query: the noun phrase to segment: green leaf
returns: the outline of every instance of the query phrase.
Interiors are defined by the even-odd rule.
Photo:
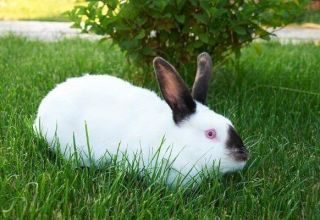
[[[183,24],[185,21],[185,16],[183,15],[175,15],[175,19],[180,23]]]
[[[193,43],[193,47],[195,48],[199,48],[203,46],[203,42],[201,41],[195,41],[197,42]]]
[[[138,24],[140,26],[144,25],[147,21],[147,19],[145,18],[139,18],[136,20],[136,24]]]
[[[209,18],[207,14],[205,13],[201,13],[203,14],[193,14],[193,16],[197,21],[201,23],[206,24],[209,22]]]
[[[198,6],[199,1],[197,0],[190,0],[190,2],[192,5],[193,6]]]
[[[136,35],[135,39],[141,39],[145,37],[145,30],[141,30],[138,35]]]
[[[128,41],[123,41],[120,43],[119,43],[121,47],[125,49],[130,50],[134,48],[138,47],[139,44],[138,40],[126,40]]]
[[[153,49],[149,48],[144,48],[143,47],[142,52],[144,55],[150,55],[148,56],[152,55],[155,55],[155,51]]]
[[[240,26],[235,26],[237,27],[234,27],[235,32],[240,35],[242,36],[247,35],[246,29]]]
[[[209,43],[209,35],[206,33],[199,33],[199,38],[202,42],[207,43]]]
[[[119,0],[109,0],[105,2],[109,9],[110,8],[112,10],[113,10],[117,7],[118,1]]]
[[[186,0],[176,0],[176,5],[178,9],[179,12],[181,9],[182,9],[186,2]]]
[[[212,2],[211,4],[211,2],[213,1],[209,0],[201,0],[200,2],[199,0],[200,6],[207,14],[210,14],[210,10]]]

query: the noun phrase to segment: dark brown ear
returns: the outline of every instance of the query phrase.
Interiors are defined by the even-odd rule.
[[[192,90],[192,97],[199,102],[203,104],[206,104],[206,99],[209,83],[211,78],[212,68],[212,60],[209,54],[205,52],[203,52],[198,56],[197,61],[197,71],[195,79]]]
[[[157,57],[153,60],[153,64],[156,75],[162,95],[172,110],[173,114],[173,118],[176,124],[177,124],[195,112],[196,108],[196,104],[193,99],[190,93],[188,88],[177,72],[174,67],[162,58],[161,57]]]

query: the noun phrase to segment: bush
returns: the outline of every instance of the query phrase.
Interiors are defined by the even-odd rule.
[[[190,0],[105,0],[101,1],[89,0],[86,6],[77,6],[68,13],[75,27],[81,28],[83,32],[92,32],[110,38],[127,54],[130,59],[143,65],[149,66],[152,59],[157,55],[165,57],[176,65],[181,64],[195,64],[196,56],[201,52],[206,51],[213,55],[215,62],[222,62],[228,54],[233,53],[240,54],[241,47],[257,38],[269,39],[270,34],[264,27],[276,27],[286,25],[302,12],[308,0]]]

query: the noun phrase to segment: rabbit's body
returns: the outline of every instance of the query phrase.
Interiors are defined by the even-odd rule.
[[[245,163],[244,161],[234,162],[230,155],[229,150],[224,147],[228,138],[228,131],[232,125],[230,121],[214,112],[204,105],[198,102],[194,102],[195,110],[190,114],[178,112],[172,121],[172,112],[182,104],[168,105],[170,97],[165,95],[167,103],[161,99],[152,91],[135,86],[116,77],[105,75],[86,75],[82,77],[69,79],[65,82],[60,84],[43,99],[39,107],[37,117],[34,123],[34,129],[45,137],[51,148],[55,148],[57,139],[59,143],[59,149],[69,159],[74,153],[75,146],[83,161],[84,165],[89,165],[89,157],[95,162],[110,155],[121,155],[125,153],[129,160],[133,160],[138,154],[140,158],[140,167],[149,166],[153,156],[157,153],[159,158],[168,160],[172,163],[172,167],[186,177],[195,177],[197,172],[206,167],[219,164],[222,172],[241,168]],[[204,128],[210,128],[214,125],[220,136],[214,140],[203,137]],[[170,92],[176,89],[173,85],[169,85]],[[172,182],[176,175],[175,173],[168,182]]]
[[[97,157],[102,156],[106,150],[106,145],[112,146],[116,149],[120,142],[123,146],[130,143],[130,148],[138,149],[137,142],[142,141],[151,144],[160,143],[161,139],[156,140],[155,136],[159,136],[164,135],[164,130],[168,129],[169,125],[174,123],[170,121],[170,109],[156,94],[148,90],[134,86],[118,78],[106,75],[87,75],[82,77],[69,79],[65,82],[60,84],[46,96],[40,105],[36,122],[40,119],[41,125],[41,131],[46,133],[48,138],[53,139],[56,131],[61,147],[72,143],[73,132],[77,141],[77,146],[86,149],[87,143],[85,132],[85,123],[87,124],[88,132],[90,136],[90,144],[95,147],[94,152]],[[154,124],[161,124],[161,127],[153,127]],[[157,132],[154,132],[155,129],[161,129]],[[150,102],[155,104],[150,107]],[[141,140],[141,136],[145,137]],[[56,105],[60,106],[57,109]]]

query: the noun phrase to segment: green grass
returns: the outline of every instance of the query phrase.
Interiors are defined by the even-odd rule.
[[[303,15],[298,18],[297,18],[296,22],[299,23],[315,23],[320,24],[320,10],[307,10]]]
[[[0,0],[0,20],[35,20],[58,21],[66,21],[68,20],[67,16],[63,15],[64,12],[73,8],[77,4],[83,2],[83,0]]]
[[[68,77],[79,75],[85,72],[111,73],[158,91],[154,81],[147,83],[153,73],[148,71],[149,77],[142,76],[140,71],[126,63],[124,55],[116,47],[110,48],[107,41],[102,44],[76,39],[50,43],[36,42],[10,36],[0,39],[0,217],[9,219],[84,218],[100,219],[110,217],[121,219],[205,219],[213,219],[217,217],[224,219],[320,219],[320,55],[318,46],[310,45],[280,45],[275,43],[255,44],[244,50],[239,67],[235,70],[230,64],[217,69],[215,79],[211,85],[208,104],[218,112],[224,114],[232,120],[250,147],[251,157],[244,171],[217,178],[206,178],[198,187],[191,189],[170,189],[160,184],[149,184],[136,174],[123,172],[119,167],[110,165],[100,170],[90,169],[77,169],[48,150],[46,144],[34,137],[31,127],[38,106],[41,100],[55,84],[63,81]]]

